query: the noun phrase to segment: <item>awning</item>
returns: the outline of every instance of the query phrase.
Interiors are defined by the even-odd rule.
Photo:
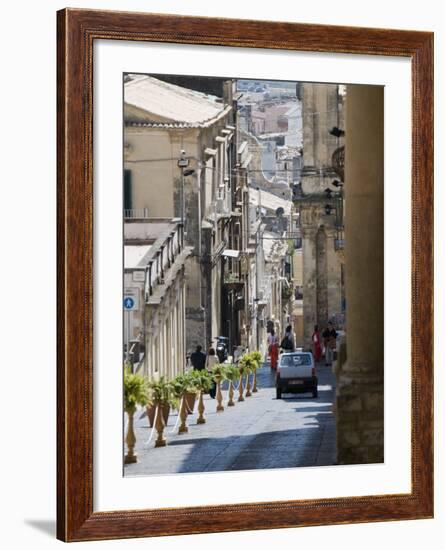
[[[222,253],[222,255],[227,257],[238,258],[239,256],[240,251],[239,250],[229,249],[225,249]]]

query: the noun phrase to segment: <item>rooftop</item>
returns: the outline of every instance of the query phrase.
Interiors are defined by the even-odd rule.
[[[231,110],[230,106],[225,105],[215,96],[177,86],[146,75],[132,75],[132,80],[125,83],[124,97],[125,107],[124,119],[127,125],[159,127],[207,127],[215,122]]]
[[[131,269],[144,267],[155,260],[161,249],[166,246],[168,240],[173,239],[172,244],[176,250],[179,242],[178,227],[179,219],[155,218],[140,220],[126,220],[124,224],[124,269]],[[168,263],[167,254],[163,254],[163,264]]]
[[[292,201],[281,198],[276,195],[264,190],[258,190],[254,188],[250,187],[249,190],[249,200],[250,204],[254,206],[258,206],[260,202],[262,207],[270,211],[276,212],[279,207],[283,208],[285,216],[289,216],[293,205]]]
[[[160,237],[164,237],[173,231],[174,231],[177,225],[180,221],[179,219],[157,218],[148,218],[146,219],[135,219],[125,220],[124,227],[124,238],[126,242],[131,241],[152,241],[153,243]],[[144,244],[149,244],[145,242]]]
[[[124,245],[124,266],[126,269],[130,269],[138,267],[145,267],[147,262],[143,260],[145,256],[152,246],[153,245]]]

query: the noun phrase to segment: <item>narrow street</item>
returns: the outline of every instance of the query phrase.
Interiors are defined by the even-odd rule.
[[[147,446],[151,433],[145,413],[136,414],[135,430],[137,440],[136,449],[139,463],[126,465],[125,476],[240,470],[332,465],[335,461],[335,420],[332,409],[335,392],[335,378],[330,367],[318,365],[319,395],[316,399],[310,394],[285,394],[283,399],[275,399],[274,375],[266,363],[258,372],[258,392],[232,407],[226,407],[223,412],[216,412],[216,401],[205,396],[205,409],[206,424],[196,425],[197,411],[188,417],[189,433],[178,435],[174,428],[177,420],[177,412],[171,413],[165,433],[169,444],[163,448],[154,448],[155,433]],[[226,386],[223,386],[224,405],[226,401]]]

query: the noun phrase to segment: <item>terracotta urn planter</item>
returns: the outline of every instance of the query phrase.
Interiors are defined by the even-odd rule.
[[[137,463],[137,456],[134,451],[136,439],[134,432],[134,412],[128,412],[128,426],[127,431],[126,440],[128,451],[125,456],[124,463],[128,464]]]
[[[146,410],[149,423],[149,427],[151,428],[153,427],[156,411],[156,406],[157,405],[154,404],[147,406]],[[162,404],[161,407],[163,420],[165,427],[168,423],[168,420],[170,412],[170,408],[171,408],[169,404]]]
[[[187,414],[192,414],[194,411],[197,396],[196,392],[185,392],[184,397],[184,398]]]
[[[179,413],[180,422],[181,422],[178,429],[178,434],[187,433],[188,431],[187,420],[188,412],[187,407],[187,403],[184,394],[184,396],[181,402]]]
[[[155,441],[155,447],[163,447],[167,445],[167,441],[165,437],[164,436],[165,423],[164,422],[164,415],[159,413],[156,415],[155,424],[155,428],[157,432],[157,437]],[[161,411],[163,409],[162,405],[160,405]]]
[[[223,396],[221,390],[221,378],[217,378],[215,379],[216,383],[216,397],[217,403],[216,412],[220,412],[224,411],[224,407],[222,403],[223,399]]]
[[[234,395],[234,388],[232,380],[229,380],[228,397],[227,407],[228,406],[235,406],[235,403],[233,399]]]
[[[255,368],[253,375],[253,386],[252,393],[254,393],[258,392],[257,383],[257,372]]]
[[[238,391],[239,391],[238,401],[240,402],[244,401],[244,397],[243,394],[244,390],[243,381],[243,374],[240,375]]]
[[[250,397],[252,395],[251,388],[250,374],[248,373],[247,372],[246,379],[246,391],[245,395],[246,397]]]
[[[206,420],[204,416],[205,407],[203,399],[203,393],[201,390],[200,393],[198,404],[198,411],[199,415],[197,419],[197,424],[202,424],[206,423]]]

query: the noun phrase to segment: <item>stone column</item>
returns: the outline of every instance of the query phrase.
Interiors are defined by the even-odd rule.
[[[327,256],[328,252],[327,247],[327,236],[324,226],[320,226],[317,231],[316,236],[316,289],[317,301],[316,318],[320,330],[323,330],[327,325],[329,317],[328,306],[328,271]]]
[[[312,335],[314,326],[317,322],[317,305],[316,264],[316,228],[302,228],[303,279],[303,317],[304,339],[304,349],[311,349],[312,345]]]
[[[383,340],[384,336],[383,325],[383,251],[383,87],[351,85],[347,87],[346,110],[345,209],[346,326],[347,358],[337,374],[337,437],[338,463],[342,464],[382,462],[384,458],[383,439]]]
[[[335,240],[337,236],[335,229],[325,228],[327,236],[327,245],[326,249],[327,259],[327,288],[328,310],[328,316],[330,320],[333,317],[339,318],[341,311],[341,262],[338,254],[335,249]]]

